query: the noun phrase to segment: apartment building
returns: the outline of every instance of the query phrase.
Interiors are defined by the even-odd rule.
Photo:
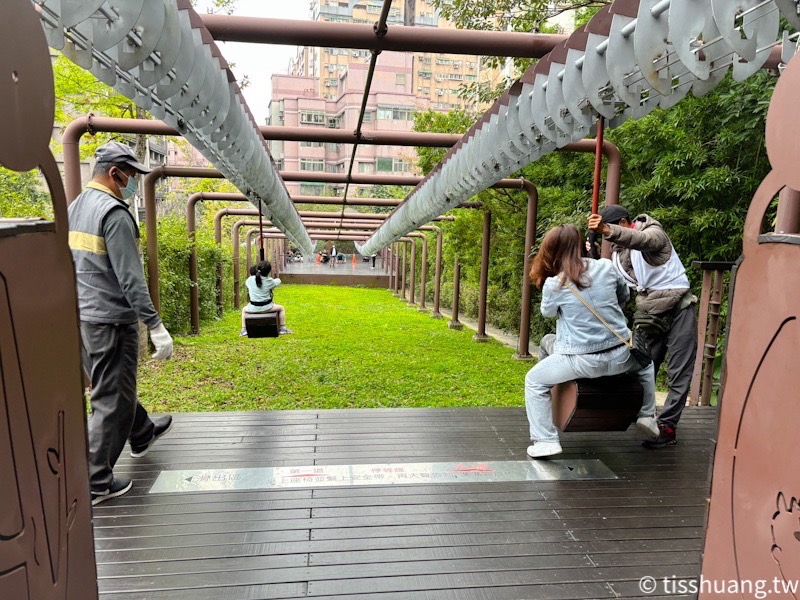
[[[357,126],[368,70],[368,64],[352,63],[337,79],[336,99],[323,98],[317,93],[320,78],[273,74],[269,121],[272,125],[302,127],[326,127],[353,131]],[[405,54],[388,52],[382,55],[375,71],[362,126],[364,133],[375,130],[409,131],[412,127],[414,111],[427,109],[426,102],[414,94],[407,73],[413,58]],[[348,144],[308,142],[272,141],[270,149],[279,169],[290,171],[345,173],[349,170],[353,146]],[[373,145],[360,145],[357,150],[352,173],[369,174],[411,174],[416,156],[412,148],[401,148]],[[287,183],[290,194],[319,195],[326,188],[324,184]]]
[[[431,109],[445,111],[455,109],[480,110],[473,99],[459,97],[458,90],[463,83],[482,81],[495,83],[500,71],[481,68],[479,57],[422,52],[406,53],[385,52],[380,55],[372,84],[362,130],[391,130],[408,131],[412,129],[414,112]],[[319,47],[300,47],[289,66],[288,75],[273,75],[269,122],[274,125],[321,127],[355,129],[371,56],[368,50]],[[271,152],[282,169],[303,171],[348,172],[352,145],[287,142],[271,142]],[[372,24],[378,20],[382,4],[379,0],[311,0],[311,18],[317,21]],[[411,174],[416,156],[412,149],[359,146],[353,173]],[[450,29],[453,25],[442,19],[427,0],[407,0],[390,11],[387,24]],[[291,193],[319,194],[325,186],[321,184],[287,184]]]

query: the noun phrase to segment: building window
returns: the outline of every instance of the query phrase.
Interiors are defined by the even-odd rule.
[[[338,153],[339,149],[339,144],[333,143],[327,143],[325,144],[326,152]]]
[[[406,81],[406,74],[404,73],[397,73],[396,76],[396,85],[405,85]]]
[[[387,120],[404,121],[413,120],[413,116],[414,108],[398,106],[397,107],[385,106],[383,107],[379,106],[377,109],[377,120]]]
[[[358,162],[358,173],[367,174],[372,173],[374,168],[374,164],[366,162]]]
[[[301,141],[300,143],[300,147],[310,147],[319,148],[323,146],[324,145],[320,142],[308,141]]]
[[[423,79],[431,79],[432,76],[432,72],[427,70],[419,70],[418,73],[419,77]]]
[[[307,171],[320,172],[324,171],[324,160],[300,159],[300,171]]]
[[[375,111],[365,111],[363,121],[363,123],[369,123],[373,122],[375,113],[373,112]]]
[[[324,112],[310,111],[302,111],[300,114],[300,123],[303,124],[324,125],[326,122],[326,117]]]
[[[436,60],[436,64],[439,65],[447,65],[451,64],[451,60],[446,58],[437,58]]]
[[[300,191],[301,195],[321,196],[324,189],[324,184],[304,183],[300,185]]]
[[[412,166],[410,162],[401,159],[385,158],[376,158],[376,168],[378,173],[388,173],[409,172],[412,170]]]

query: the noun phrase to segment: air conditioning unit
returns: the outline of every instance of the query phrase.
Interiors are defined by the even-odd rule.
[[[442,89],[437,89],[436,93],[437,93],[438,96],[443,96],[445,93],[446,92]]]
[[[335,118],[329,118],[327,124],[328,128],[334,128],[334,130],[337,126],[337,119]]]

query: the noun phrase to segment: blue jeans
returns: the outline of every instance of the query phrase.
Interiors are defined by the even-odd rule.
[[[553,421],[550,390],[554,385],[580,378],[594,378],[629,373],[637,379],[644,389],[643,405],[638,417],[654,416],[656,408],[654,370],[652,362],[642,369],[631,355],[629,349],[624,345],[605,352],[576,355],[550,354],[555,338],[551,333],[543,337],[540,346],[539,362],[527,373],[525,380],[525,400],[531,440],[536,441],[558,442],[558,433]]]

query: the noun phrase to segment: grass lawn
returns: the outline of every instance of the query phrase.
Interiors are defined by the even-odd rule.
[[[523,406],[523,378],[532,363],[514,360],[512,350],[496,342],[474,343],[471,330],[448,330],[446,320],[436,320],[399,300],[386,290],[327,286],[283,285],[276,293],[276,301],[287,308],[287,325],[296,333],[276,338],[257,339],[239,338],[240,312],[228,312],[220,322],[203,325],[201,336],[176,337],[174,358],[165,362],[145,360],[140,368],[139,397],[148,409],[156,412],[401,407]]]

